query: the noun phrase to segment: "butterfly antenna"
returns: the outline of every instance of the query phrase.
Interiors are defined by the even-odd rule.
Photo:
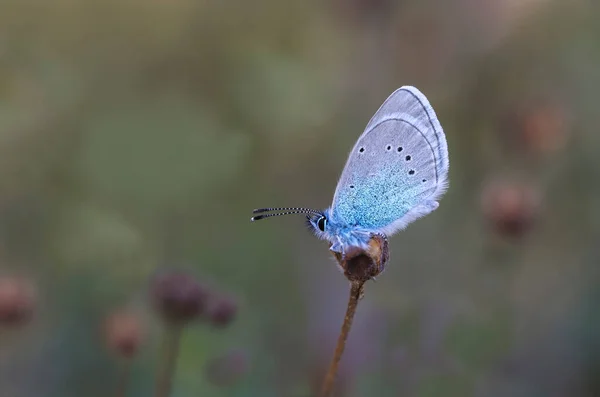
[[[251,218],[251,221],[254,221],[267,218],[276,216],[280,216],[294,214],[302,214],[317,215],[321,214],[320,212],[312,209],[297,207],[287,207],[283,208],[265,208],[257,209],[253,210],[253,214],[261,214],[255,216]],[[270,212],[272,211],[284,211],[281,212],[265,214],[265,212]]]
[[[253,213],[256,214],[267,212],[278,211],[301,211],[298,213],[312,213],[316,214],[320,213],[319,211],[307,208],[299,207],[274,207],[272,208],[262,208],[253,210]]]

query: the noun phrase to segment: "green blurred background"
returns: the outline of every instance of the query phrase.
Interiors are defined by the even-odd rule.
[[[350,148],[382,101],[400,85],[415,85],[428,96],[446,132],[450,154],[450,188],[437,211],[390,239],[391,259],[385,274],[367,285],[341,367],[339,397],[600,396],[600,272],[600,147],[598,97],[600,90],[600,8],[594,1],[508,0],[376,0],[278,1],[274,0],[8,1],[0,2],[0,276],[28,278],[38,291],[35,312],[28,324],[0,329],[0,396],[89,397],[115,395],[119,361],[105,348],[101,324],[112,311],[128,308],[144,319],[144,342],[133,362],[130,396],[152,396],[161,327],[148,302],[148,281],[159,269],[185,269],[213,287],[237,297],[240,311],[232,326],[218,330],[202,322],[185,330],[172,396],[309,397],[329,360],[345,309],[348,285],[323,244],[306,231],[301,216],[250,223],[251,209],[266,206],[328,207]],[[225,380],[215,381],[206,370],[217,357],[237,357]]]

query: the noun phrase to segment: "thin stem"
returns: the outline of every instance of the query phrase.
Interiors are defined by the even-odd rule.
[[[131,359],[126,359],[121,365],[117,388],[116,397],[125,397],[129,383],[131,368]]]
[[[178,355],[181,336],[184,327],[180,325],[171,325],[166,328],[164,333],[163,352],[162,350],[163,357],[159,371],[157,375],[156,390],[155,397],[167,397],[170,395],[172,384],[172,380],[175,372]]]
[[[331,394],[334,384],[340,361],[344,351],[347,338],[352,325],[358,302],[362,295],[364,282],[352,282],[350,292],[347,308],[344,320],[337,343],[334,355],[325,378],[321,391],[321,397],[327,397]]]

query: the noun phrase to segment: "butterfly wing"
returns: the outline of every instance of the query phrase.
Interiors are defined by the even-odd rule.
[[[356,228],[377,231],[390,235],[403,228],[416,219],[429,213],[438,207],[438,200],[447,188],[449,161],[447,145],[444,133],[435,113],[427,99],[417,88],[405,86],[395,91],[383,104],[370,121],[355,145],[350,154],[337,186],[331,209],[332,218],[337,222]]]

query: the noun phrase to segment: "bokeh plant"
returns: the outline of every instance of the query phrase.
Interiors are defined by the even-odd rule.
[[[163,319],[162,345],[161,357],[159,363],[159,367],[156,377],[155,397],[166,397],[170,395],[178,357],[181,337],[185,327],[205,313],[210,294],[209,290],[189,274],[177,272],[168,272],[163,274],[156,276],[151,285],[151,296],[156,311]]]
[[[145,338],[145,330],[141,317],[128,309],[119,309],[110,314],[105,320],[104,329],[104,335],[106,344],[109,350],[118,358],[119,370],[116,397],[126,397],[129,386],[132,362],[133,358],[137,355],[142,344]]]
[[[155,397],[167,397],[171,395],[172,385],[176,370],[182,335],[185,329],[195,321],[207,321],[211,325],[220,328],[224,328],[231,324],[237,313],[237,303],[234,298],[214,290],[201,283],[191,274],[179,271],[168,271],[153,277],[150,293],[155,310],[162,320],[163,325],[162,336],[161,356],[159,360],[159,367],[156,374]]]
[[[32,317],[37,305],[37,293],[35,284],[27,278],[14,276],[5,276],[0,278],[0,326],[11,327],[21,326],[27,323]]]

